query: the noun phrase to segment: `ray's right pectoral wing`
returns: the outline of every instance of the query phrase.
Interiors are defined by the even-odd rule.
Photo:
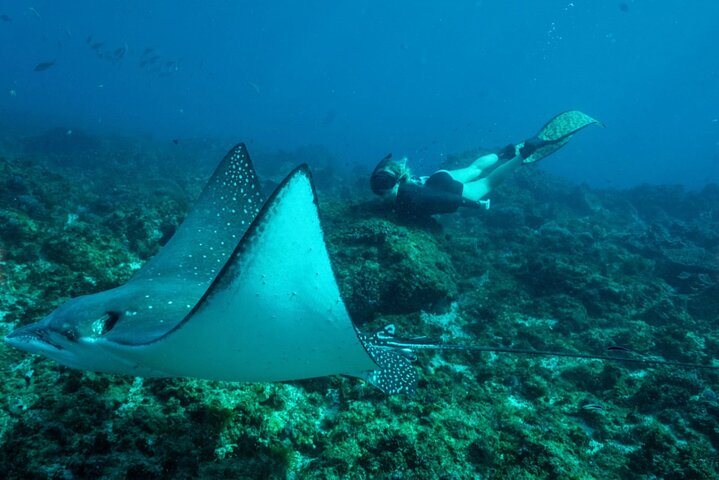
[[[187,376],[236,381],[274,381],[307,378],[350,372],[375,370],[377,366],[362,344],[342,300],[325,243],[315,194],[308,167],[301,166],[289,175],[277,189],[263,207],[226,264],[194,308],[178,327],[146,348],[144,362],[169,375]]]

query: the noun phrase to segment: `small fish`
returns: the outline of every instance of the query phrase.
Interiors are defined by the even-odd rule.
[[[610,346],[606,348],[606,350],[611,351],[615,351],[632,352],[628,348],[616,345],[612,346]]]
[[[179,65],[177,61],[167,61],[161,69],[161,74],[169,75],[178,71],[179,71]]]
[[[104,44],[104,42],[96,42],[91,45],[91,47],[93,50],[97,50],[101,48]]]
[[[46,62],[42,62],[37,64],[34,69],[35,72],[41,72],[47,70],[55,65],[55,61],[48,61]]]
[[[12,18],[5,14],[1,14],[3,15],[0,15],[0,19],[1,21],[9,23],[12,22]]]
[[[33,377],[34,371],[35,370],[31,369],[24,373],[23,377],[25,381],[26,385],[26,387],[29,387],[30,386],[32,377]]]
[[[331,109],[326,112],[326,113],[324,118],[321,124],[327,126],[332,124],[337,116],[337,112],[335,109]]]
[[[33,7],[29,7],[28,9],[37,19],[41,18],[41,16],[37,10]]]
[[[247,83],[257,94],[260,94],[260,87],[256,84],[248,80]]]
[[[173,139],[172,142],[173,144],[178,145],[179,143],[179,139]]]
[[[126,54],[127,50],[127,46],[123,46],[116,49],[115,49],[113,53],[115,57],[119,59],[123,57]]]
[[[604,411],[604,407],[600,404],[594,403],[589,403],[587,404],[586,404],[581,407],[583,410],[590,411]]]
[[[92,36],[90,35],[88,35],[86,39],[86,42],[89,46],[92,42]]]
[[[154,49],[152,48],[146,47],[143,52],[142,56],[146,56],[154,52]]]
[[[625,13],[629,12],[629,6],[627,3],[623,2],[621,3],[620,3],[618,7],[621,12]]]
[[[716,403],[718,398],[717,394],[712,390],[710,388],[706,388],[702,393],[702,397],[707,401],[711,403]]]

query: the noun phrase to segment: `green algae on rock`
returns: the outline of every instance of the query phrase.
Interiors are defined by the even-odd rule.
[[[585,361],[510,357],[492,354],[419,353],[420,389],[414,397],[384,397],[365,384],[337,377],[281,384],[233,384],[184,380],[145,380],[72,371],[34,357],[25,357],[3,345],[0,360],[5,377],[0,414],[0,475],[4,478],[480,478],[651,478],[716,478],[717,377],[716,373],[671,371]],[[719,342],[715,326],[719,305],[716,285],[680,291],[661,246],[683,242],[714,253],[719,225],[711,189],[696,194],[652,186],[629,192],[578,189],[546,175],[518,176],[493,198],[493,209],[479,215],[442,218],[442,227],[398,224],[355,191],[354,201],[321,198],[326,231],[339,281],[352,311],[375,326],[397,322],[408,335],[440,335],[445,324],[458,336],[484,344],[566,348],[594,353],[616,343],[642,353],[695,361],[716,358]],[[180,223],[183,205],[167,195],[159,199],[142,180],[118,169],[103,179],[103,167],[87,178],[82,170],[6,159],[0,166],[0,182],[17,190],[0,190],[0,232],[0,247],[5,251],[0,299],[1,330],[36,319],[71,294],[90,293],[98,288],[83,275],[118,285],[158,248],[163,222]],[[184,174],[175,180],[189,192],[198,192],[203,179]],[[14,200],[30,191],[44,207]],[[51,259],[40,255],[42,245],[54,248]],[[136,147],[148,164],[157,158]],[[75,224],[66,225],[69,213],[79,214]],[[106,187],[111,184],[122,185],[123,195]],[[385,292],[396,287],[397,304]],[[586,404],[601,404],[601,410],[582,409]],[[507,209],[495,220],[495,207]]]

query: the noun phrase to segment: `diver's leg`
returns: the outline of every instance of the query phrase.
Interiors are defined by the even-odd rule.
[[[494,165],[498,160],[498,155],[494,153],[490,153],[477,158],[471,165],[473,167],[481,169],[479,170],[484,170]]]
[[[465,199],[476,202],[480,200],[488,194],[498,185],[503,181],[522,164],[523,159],[520,155],[494,169],[488,176],[472,182],[465,183],[462,195]]]
[[[498,158],[496,154],[492,153],[480,157],[475,160],[467,167],[450,171],[446,170],[454,180],[464,183],[471,182],[479,178],[483,170],[492,166],[497,162]]]

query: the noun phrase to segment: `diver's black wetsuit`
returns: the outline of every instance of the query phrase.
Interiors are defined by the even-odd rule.
[[[430,176],[423,185],[412,181],[405,181],[398,186],[397,195],[395,200],[397,213],[403,216],[412,217],[421,217],[435,214],[454,213],[462,205],[478,207],[474,202],[468,202],[463,199],[462,194],[464,186],[461,182],[454,180],[447,171],[439,171]]]

